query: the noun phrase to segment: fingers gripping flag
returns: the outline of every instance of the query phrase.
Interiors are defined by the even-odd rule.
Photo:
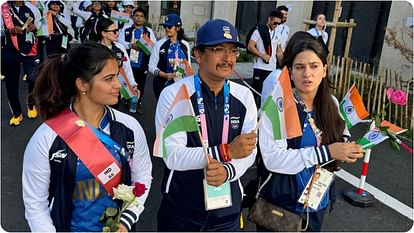
[[[369,114],[366,109],[362,100],[362,98],[354,84],[353,84],[344,97],[340,104],[340,112],[346,123],[348,129],[357,124],[367,117]]]
[[[165,121],[161,128],[157,134],[156,139],[154,143],[154,148],[153,152],[154,156],[158,157],[167,158],[167,150],[164,143],[167,138],[177,133],[182,132],[195,132],[199,131],[199,129],[191,102],[189,92],[187,87],[184,83],[179,90],[176,96],[168,113]]]
[[[297,137],[302,135],[301,127],[299,118],[293,93],[290,82],[289,75],[287,68],[285,67],[279,77],[276,85],[272,93],[266,100],[261,110],[263,114],[262,113],[262,117],[264,117],[271,122],[274,140],[281,139],[292,138]]]

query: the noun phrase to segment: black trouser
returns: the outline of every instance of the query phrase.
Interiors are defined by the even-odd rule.
[[[133,74],[135,81],[138,85],[138,88],[140,92],[140,97],[138,103],[138,107],[141,103],[142,99],[144,95],[145,85],[146,83],[147,69],[137,68],[132,67]]]
[[[251,85],[256,91],[260,93],[262,92],[263,84],[264,81],[267,77],[272,71],[270,71],[258,69],[255,68],[253,72],[253,78],[252,85]],[[253,92],[257,108],[260,108],[260,102],[261,104],[260,96],[254,93]]]
[[[20,65],[23,64],[23,68],[24,72],[27,76],[26,82],[28,83],[28,98],[27,105],[32,106],[36,104],[32,95],[32,92],[34,88],[36,78],[34,72],[38,64],[37,56],[25,56],[21,55],[18,51],[13,48],[5,48],[2,51],[3,60],[2,58],[2,70],[6,77],[5,82],[6,84],[7,96],[11,110],[13,115],[16,116],[20,115],[22,111],[21,105],[19,99],[19,87],[20,73],[21,69]]]

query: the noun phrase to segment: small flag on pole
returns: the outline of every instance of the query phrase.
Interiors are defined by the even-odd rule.
[[[362,147],[362,149],[368,149],[372,148],[382,142],[388,138],[389,137],[385,135],[380,131],[374,129],[369,131],[363,136],[363,137],[357,140],[356,144],[361,145]]]
[[[346,124],[348,129],[357,124],[367,117],[369,114],[365,107],[361,97],[357,89],[354,84],[353,84],[346,94],[343,99],[340,103],[340,112],[345,121]]]
[[[167,158],[167,151],[164,141],[169,137],[177,133],[184,132],[198,132],[199,128],[197,122],[191,102],[189,92],[187,87],[184,83],[177,93],[176,96],[168,113],[165,122],[161,126],[154,143],[153,155],[156,157]]]
[[[122,66],[120,69],[120,71],[118,77],[118,79],[120,82],[122,86],[120,90],[121,95],[124,99],[128,100],[133,96],[137,96],[137,93],[132,86],[128,80],[125,70]]]
[[[110,19],[114,21],[115,22],[117,22],[128,23],[130,19],[130,16],[126,13],[121,12],[113,10],[111,10],[111,15]]]
[[[137,39],[137,44],[140,49],[148,56],[151,55],[151,52],[154,45],[153,41],[145,34],[138,40]]]
[[[289,75],[287,68],[285,67],[279,77],[276,85],[271,95],[267,97],[267,98],[261,110],[262,114],[261,118],[265,117],[268,121],[269,120],[272,126],[273,136],[274,140],[298,137],[302,135],[302,131],[294,97],[290,82]]]

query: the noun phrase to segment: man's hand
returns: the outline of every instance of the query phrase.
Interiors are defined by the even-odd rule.
[[[271,57],[267,54],[262,55],[264,54],[262,54],[261,58],[263,58],[261,59],[267,63],[269,63]]]
[[[206,178],[207,182],[209,185],[218,186],[222,185],[226,180],[227,178],[227,172],[222,163],[221,163],[214,159],[210,159],[210,162],[207,167]]]
[[[29,23],[31,24],[28,24],[27,29],[27,31],[32,32],[36,32],[37,30],[37,29],[33,23]]]
[[[233,159],[241,159],[246,157],[251,154],[254,149],[256,148],[257,138],[257,134],[253,131],[250,133],[246,134],[242,134],[234,138],[232,142],[230,143],[229,147],[230,157]]]
[[[20,26],[17,26],[11,29],[9,29],[9,33],[12,34],[23,34],[23,31]]]

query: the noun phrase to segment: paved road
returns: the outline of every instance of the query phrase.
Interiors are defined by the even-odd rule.
[[[396,199],[408,208],[410,218],[405,216],[381,202],[377,201],[373,207],[365,208],[356,207],[345,201],[342,196],[343,191],[354,186],[339,178],[337,180],[337,194],[338,198],[332,212],[326,214],[326,218],[322,230],[327,231],[407,231],[413,227],[413,156],[406,151],[394,152],[390,150],[387,141],[373,150],[367,178],[367,182]],[[24,217],[24,210],[21,193],[21,175],[23,151],[32,134],[41,123],[41,119],[31,120],[25,119],[19,127],[8,127],[9,112],[4,83],[2,81],[1,86],[1,191],[1,226],[6,231],[30,231]],[[151,192],[146,204],[146,208],[137,227],[137,231],[156,231],[156,215],[161,198],[160,185],[163,173],[162,166],[162,160],[153,158],[153,184],[151,188]],[[155,107],[155,99],[152,92],[151,78],[148,80],[144,100],[144,115],[133,114],[145,129],[151,152],[155,134],[153,123]],[[343,164],[343,169],[358,178],[361,174],[362,160],[353,165]],[[251,64],[238,64],[238,71],[246,78],[251,78]],[[367,126],[361,125],[351,130],[354,139],[362,135]],[[243,178],[243,184],[254,177],[255,169],[251,168]],[[20,90],[23,104],[26,90],[26,85],[22,82]],[[246,220],[246,231],[255,231],[255,226]],[[412,142],[404,141],[412,147]],[[123,107],[121,110],[126,111]]]

